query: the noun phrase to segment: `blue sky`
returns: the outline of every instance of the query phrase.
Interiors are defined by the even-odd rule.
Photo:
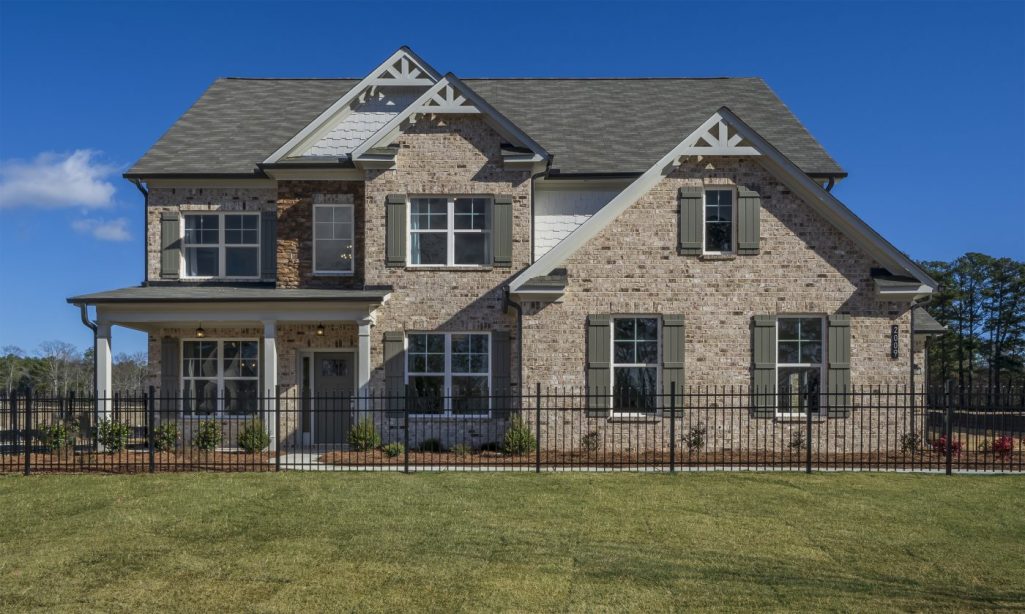
[[[143,199],[120,175],[220,76],[361,77],[401,45],[408,44],[439,70],[463,77],[514,76],[761,76],[851,175],[834,192],[887,238],[916,259],[951,259],[969,250],[1025,259],[1025,2],[799,3],[427,3],[102,3],[0,2],[0,345],[16,344],[31,353],[43,340],[63,339],[84,347],[92,341],[66,296],[138,284],[143,276]],[[142,334],[116,329],[114,352],[144,350]]]

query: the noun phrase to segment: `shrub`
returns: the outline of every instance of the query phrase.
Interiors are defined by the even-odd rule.
[[[239,432],[237,443],[239,448],[248,453],[253,453],[261,451],[265,449],[269,446],[270,440],[269,436],[261,420],[255,420],[244,425]]]
[[[807,440],[803,431],[801,430],[796,430],[791,435],[788,447],[792,450],[800,450],[806,448]]]
[[[436,438],[429,438],[420,442],[418,448],[420,452],[431,452],[435,453],[442,452],[444,448],[440,440]]]
[[[387,457],[395,458],[401,455],[405,452],[405,447],[402,443],[398,442],[395,442],[385,445],[382,449],[384,453]]]
[[[704,427],[695,427],[690,429],[684,437],[683,441],[689,450],[693,451],[702,449],[705,445],[706,441],[707,429]]]
[[[348,439],[350,444],[358,451],[368,451],[381,446],[381,438],[373,422],[369,420],[364,420],[359,422],[350,429]]]
[[[536,442],[534,436],[529,427],[520,416],[515,416],[511,419],[509,427],[505,434],[503,448],[504,452],[514,455],[521,454],[526,454],[532,452],[536,449]]]
[[[124,450],[127,446],[130,433],[130,429],[127,424],[117,421],[105,420],[99,421],[97,438],[100,445],[109,453],[115,453]]]
[[[40,441],[52,451],[59,452],[75,446],[75,440],[74,433],[77,429],[77,425],[72,422],[57,421],[42,427],[39,437]]]
[[[219,421],[207,419],[199,422],[193,436],[192,444],[198,449],[209,452],[214,450],[221,445],[222,439],[222,431]]]
[[[995,437],[993,441],[992,440],[991,448],[994,454],[1001,460],[1007,459],[1013,453],[1014,447],[1014,441],[1012,437],[1006,436]]]
[[[921,449],[922,443],[922,438],[920,434],[914,433],[903,433],[900,438],[900,444],[902,452],[906,454],[914,453]]]
[[[472,449],[468,445],[461,443],[451,447],[450,451],[455,455],[459,457],[469,456],[472,452]]]
[[[595,453],[600,449],[601,443],[601,436],[599,432],[595,431],[591,431],[582,436],[580,440],[580,448],[585,451],[591,453]]]
[[[945,436],[942,436],[937,439],[933,440],[931,444],[933,451],[938,454],[945,454],[946,452],[947,441]],[[956,456],[960,455],[962,448],[962,443],[957,439],[952,439],[950,446],[952,455]]]
[[[178,426],[176,422],[164,422],[154,429],[154,445],[157,451],[168,452],[174,450],[177,446],[180,435]]]

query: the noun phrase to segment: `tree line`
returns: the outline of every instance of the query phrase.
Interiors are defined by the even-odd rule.
[[[48,341],[41,344],[34,354],[30,355],[17,346],[5,346],[0,352],[0,372],[2,391],[9,396],[12,391],[23,392],[30,389],[37,394],[54,395],[64,397],[71,393],[91,393],[94,385],[94,351],[91,347],[83,352],[70,343],[59,341]],[[144,352],[127,354],[122,353],[115,356],[112,371],[112,383],[115,391],[140,391],[146,386],[147,357]]]
[[[951,262],[927,261],[921,263],[940,284],[940,288],[925,307],[930,314],[947,327],[947,332],[929,341],[927,357],[929,381],[936,384],[953,380],[962,388],[993,388],[1025,384],[1025,262],[1007,258],[998,258],[979,253],[967,253]]]

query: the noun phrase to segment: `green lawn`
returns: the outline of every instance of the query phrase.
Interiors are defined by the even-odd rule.
[[[715,474],[642,475],[628,474],[309,474],[284,473],[133,476],[41,476],[0,478],[0,610],[191,611],[199,609],[262,611],[341,610],[526,611],[551,610],[784,609],[897,610],[1025,609],[1025,480],[1018,477],[960,477],[860,474],[829,475]]]

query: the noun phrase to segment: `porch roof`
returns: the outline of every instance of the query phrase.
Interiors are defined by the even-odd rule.
[[[285,302],[310,302],[383,303],[391,292],[391,288],[374,288],[358,290],[289,288],[210,286],[137,286],[69,297],[66,302],[76,305],[92,305],[130,303],[230,303],[257,302],[266,303]]]

